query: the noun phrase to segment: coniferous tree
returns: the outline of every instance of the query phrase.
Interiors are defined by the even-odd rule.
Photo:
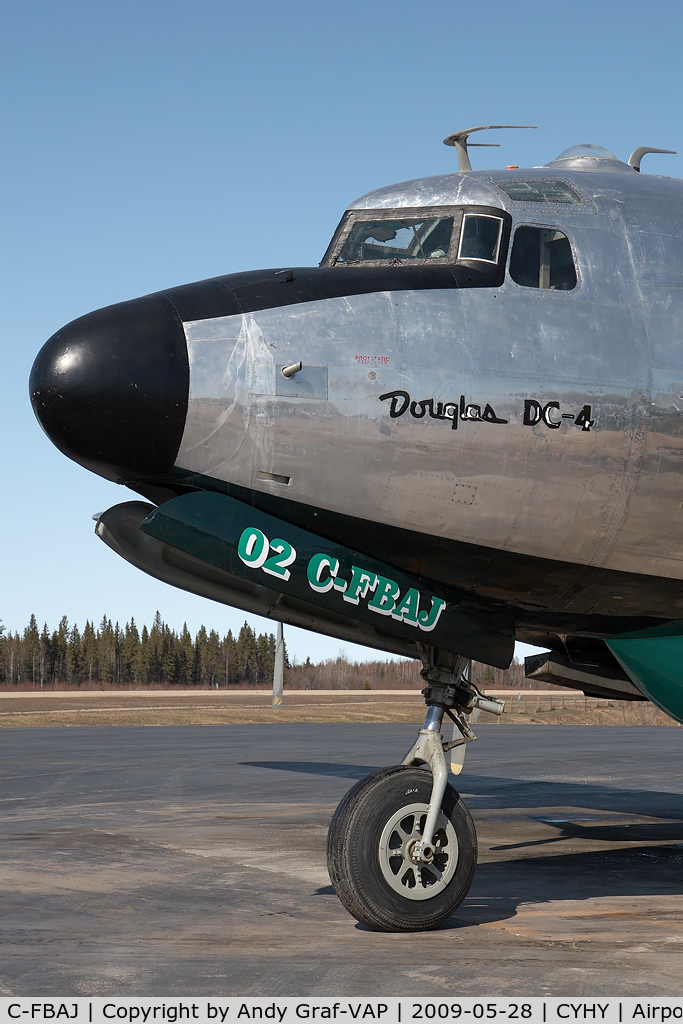
[[[52,652],[51,679],[54,682],[66,679],[66,666],[67,642],[69,629],[67,616],[63,616],[57,629],[53,632],[51,644]]]
[[[178,660],[176,648],[176,636],[165,623],[162,632],[161,679],[169,683],[176,684],[178,676]]]
[[[83,673],[89,684],[99,678],[98,645],[93,622],[89,620],[86,620],[82,638]]]
[[[269,637],[265,634],[261,634],[256,639],[257,669],[257,684],[263,685],[272,681],[274,669],[275,644],[271,645],[269,641]]]
[[[52,647],[50,634],[48,628],[47,623],[44,624],[40,637],[39,660],[40,658],[40,686],[43,688],[51,677],[52,661]]]
[[[254,633],[246,621],[240,631],[237,642],[237,650],[236,654],[237,666],[237,670],[243,681],[254,684],[257,676],[257,659],[256,642]]]
[[[149,637],[147,645],[148,650],[147,661],[147,682],[157,683],[161,681],[162,677],[163,657],[163,624],[159,611],[157,610],[149,633]]]
[[[32,613],[29,624],[24,631],[23,638],[23,658],[24,670],[23,672],[24,678],[31,680],[33,686],[35,687],[40,675],[40,637],[37,625],[36,617]]]
[[[236,672],[236,641],[230,629],[223,642],[224,673],[225,685],[231,685],[235,683],[237,679]]]
[[[194,647],[191,635],[186,623],[184,623],[182,633],[178,641],[177,647],[178,653],[178,683],[186,686],[194,684]]]
[[[111,621],[104,615],[99,627],[97,634],[97,642],[99,673],[99,680],[106,682],[112,682],[114,679],[114,650],[113,652],[114,644],[113,629]]]
[[[195,677],[196,681],[203,685],[207,683],[206,655],[206,651],[208,639],[205,627],[202,625],[196,634],[195,643]]]
[[[222,662],[220,647],[220,639],[216,630],[211,630],[207,639],[205,656],[206,666],[205,664],[206,681],[211,688],[215,687]]]
[[[140,655],[140,682],[144,684],[149,682],[149,632],[145,623],[141,632]]]
[[[141,671],[140,656],[140,636],[135,622],[132,617],[130,622],[126,624],[121,644],[121,675],[124,682],[130,683],[139,679]]]
[[[81,635],[77,625],[74,623],[67,637],[66,658],[66,678],[68,683],[72,685],[80,685],[81,679],[83,658],[82,643]]]

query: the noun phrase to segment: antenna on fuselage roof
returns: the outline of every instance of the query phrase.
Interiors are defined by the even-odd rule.
[[[660,154],[667,154],[676,155],[676,151],[671,151],[644,146],[645,147],[639,147],[633,151],[628,160],[628,165],[632,167],[635,171],[640,172],[640,164],[643,156],[649,153]]]
[[[483,130],[506,129],[534,129],[538,126],[488,125],[490,126],[481,126],[456,132],[446,137],[443,141],[445,145],[451,146],[455,147],[458,155],[459,163],[459,173],[461,173],[472,170],[468,154],[468,137],[471,133]],[[499,149],[500,144],[470,143],[469,146],[488,147],[498,147]]]

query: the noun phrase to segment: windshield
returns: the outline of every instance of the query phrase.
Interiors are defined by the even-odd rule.
[[[426,219],[399,219],[361,220],[354,224],[335,262],[341,264],[382,260],[397,263],[408,261],[443,259],[448,258],[453,226],[452,216]]]

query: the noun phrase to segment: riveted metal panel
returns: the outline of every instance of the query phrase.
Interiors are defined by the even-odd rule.
[[[275,374],[275,394],[279,397],[328,400],[328,375],[326,366],[311,366],[307,364],[291,378],[283,377],[280,366]]]

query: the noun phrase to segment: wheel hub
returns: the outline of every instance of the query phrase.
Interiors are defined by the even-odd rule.
[[[416,840],[412,839],[405,844],[405,857],[415,864],[426,863],[432,863],[435,851],[433,847],[428,845],[424,845],[420,839]]]
[[[445,814],[440,813],[435,831],[433,844],[422,847],[422,836],[428,809],[427,803],[415,803],[403,807],[389,818],[382,832],[379,845],[379,858],[382,875],[391,888],[409,900],[423,900],[432,898],[445,889],[455,872],[458,860],[458,846],[455,830]]]

